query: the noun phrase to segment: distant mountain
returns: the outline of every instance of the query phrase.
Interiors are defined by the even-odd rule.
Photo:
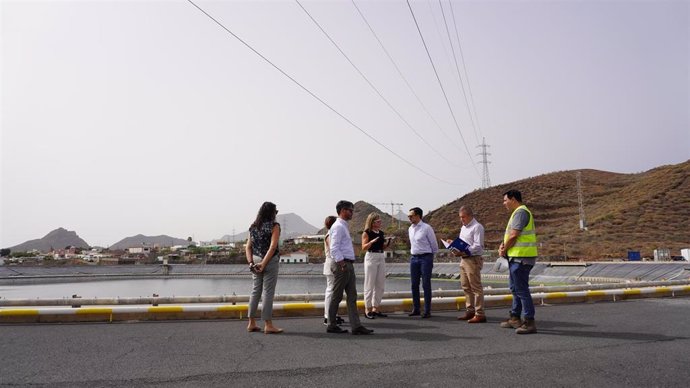
[[[75,231],[69,231],[63,228],[59,228],[52,231],[42,238],[27,241],[21,244],[11,247],[10,248],[12,252],[26,252],[34,249],[47,253],[54,249],[63,249],[69,246],[72,246],[82,248],[89,248],[89,244],[79,237]]]
[[[170,247],[180,245],[186,246],[191,243],[184,239],[174,238],[166,235],[152,236],[145,236],[141,234],[134,236],[125,238],[114,244],[109,247],[110,250],[124,250],[128,248],[147,246],[154,247],[154,246],[163,247]]]
[[[295,237],[303,235],[312,235],[317,233],[319,229],[305,221],[305,220],[298,215],[293,213],[289,213],[285,214],[278,214],[276,220],[281,226],[281,240]],[[247,239],[248,235],[248,230],[241,233],[233,235],[225,235],[219,239],[213,240],[214,242],[221,241],[231,242],[236,241],[243,241]]]

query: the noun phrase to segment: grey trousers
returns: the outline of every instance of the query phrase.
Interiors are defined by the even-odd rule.
[[[341,270],[338,264],[332,264],[331,268],[334,275],[334,281],[333,292],[329,306],[328,313],[328,327],[332,328],[336,327],[336,317],[340,303],[342,300],[344,290],[346,294],[346,300],[349,320],[351,329],[353,330],[361,326],[357,308],[357,301],[356,278],[353,263],[346,260],[345,270]]]
[[[274,256],[261,274],[253,274],[253,287],[249,302],[249,318],[257,318],[257,312],[259,300],[262,300],[261,317],[262,320],[272,320],[273,301],[278,278],[279,266],[279,256]]]

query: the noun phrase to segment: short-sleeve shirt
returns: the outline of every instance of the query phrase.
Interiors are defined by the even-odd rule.
[[[251,227],[249,231],[250,232],[252,247],[252,253],[263,258],[266,254],[270,247],[273,227],[277,225],[280,227],[279,223],[271,221],[267,221],[256,227]],[[276,248],[274,255],[275,256],[279,255],[279,248]]]
[[[518,209],[513,217],[511,225],[511,229],[517,230],[521,231],[528,225],[530,217],[529,212],[523,209]]]

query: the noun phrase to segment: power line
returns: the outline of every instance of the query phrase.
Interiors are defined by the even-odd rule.
[[[443,42],[445,40],[440,28],[440,24],[437,19],[435,10],[432,1],[425,2],[429,9],[433,26],[437,36],[439,42]],[[441,53],[445,54],[444,57],[451,67],[454,59],[451,59],[451,55],[448,51],[446,45],[442,44],[441,45],[443,49]],[[462,79],[462,77],[453,78],[454,82],[461,94],[464,93]],[[441,8],[442,17],[444,24],[446,23],[444,14]],[[446,26],[446,32],[445,36],[449,36]],[[451,50],[453,50],[452,41],[450,45]],[[478,144],[478,141],[475,134],[475,140]],[[455,57],[455,53],[453,52],[453,58]],[[472,126],[474,124],[471,122]],[[462,121],[459,122],[462,124]],[[429,38],[427,35],[427,39]],[[470,120],[472,119],[470,116]]]
[[[457,183],[453,183],[440,178],[419,167],[403,157],[385,145],[353,122],[327,103],[280,68],[246,42],[199,6],[191,0],[186,0],[228,33],[261,58],[286,77],[334,113],[340,117],[367,137],[386,150],[402,161],[415,169],[432,178],[441,182],[452,185],[460,185]]]
[[[452,162],[444,156],[437,150],[416,130],[412,126],[388,100],[383,95],[378,89],[355,64],[331,37],[325,30],[306,9],[300,2],[299,0],[294,0],[319,29],[344,57],[348,62],[376,93],[386,104],[415,135],[421,140],[436,154],[450,164],[457,166],[457,163]]]
[[[459,133],[466,150],[467,154],[472,162],[474,161],[468,147],[466,142],[453,111],[444,88],[441,81],[429,51],[418,23],[411,6],[408,0],[406,0],[407,4],[412,16],[425,49],[435,74],[438,82],[443,94],[445,100],[449,109],[454,122]],[[479,173],[476,167],[473,162],[474,169],[478,176]]]
[[[429,111],[400,69],[372,27],[354,0],[351,1],[365,23],[394,67],[410,91],[415,97],[423,109],[439,130],[446,138],[450,142],[456,147],[460,148],[458,144],[445,132],[437,121]]]
[[[474,113],[475,119],[479,133],[483,136],[480,124],[478,115],[476,109],[476,105],[474,100],[466,65],[464,60],[464,56],[462,48],[454,12],[452,2],[453,1],[449,1],[450,8],[457,40],[463,69],[465,74],[465,79],[467,83],[470,99],[472,105],[472,109]]]
[[[439,4],[443,18],[444,24],[454,60],[454,64],[460,81],[461,91],[465,101],[465,105],[467,109],[467,112],[471,122],[476,141],[479,142],[479,139],[474,121],[467,96],[462,79],[459,68],[456,54],[453,45],[444,10],[442,5],[441,0],[439,0]]]

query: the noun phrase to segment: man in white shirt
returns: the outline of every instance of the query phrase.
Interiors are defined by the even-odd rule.
[[[458,251],[454,252],[456,256],[461,256],[461,262],[460,266],[461,276],[461,284],[465,295],[466,311],[465,315],[458,318],[460,320],[465,320],[469,323],[482,323],[486,322],[483,304],[484,300],[483,293],[483,288],[481,282],[481,270],[483,266],[484,234],[484,228],[474,217],[472,209],[468,206],[462,206],[459,211],[459,215],[462,225],[459,237],[469,245],[468,249],[471,255]]]
[[[352,202],[342,200],[337,203],[336,208],[339,217],[330,228],[330,254],[334,261],[331,267],[334,277],[333,293],[328,310],[328,320],[327,333],[347,333],[347,330],[340,328],[336,322],[336,315],[345,290],[347,297],[347,307],[350,324],[353,335],[365,335],[373,333],[373,330],[368,329],[361,325],[357,309],[357,303],[356,278],[354,269],[355,253],[347,221],[352,219],[354,207]]]
[[[409,210],[408,217],[411,223],[408,231],[411,248],[410,270],[411,280],[411,287],[413,303],[413,311],[407,315],[412,316],[420,316],[420,297],[419,286],[421,277],[424,294],[424,313],[421,314],[422,318],[431,318],[431,273],[433,266],[433,261],[434,255],[438,250],[438,242],[432,227],[422,221],[423,214],[422,209],[416,207]]]

